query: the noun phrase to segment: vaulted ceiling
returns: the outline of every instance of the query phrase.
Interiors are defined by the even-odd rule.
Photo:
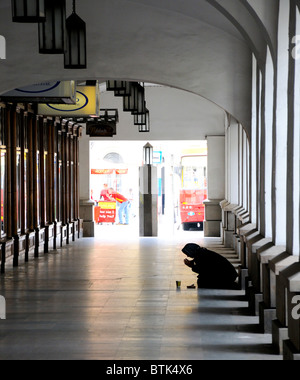
[[[264,65],[266,49],[268,45],[274,59],[276,52],[276,32],[278,12],[278,0],[83,0],[77,0],[77,13],[87,22],[88,44],[88,70],[65,70],[63,66],[63,55],[38,55],[38,41],[37,24],[16,24],[11,21],[11,0],[0,0],[0,34],[6,38],[7,46],[7,59],[0,61],[0,93],[20,86],[50,80],[76,79],[80,80],[95,79],[102,81],[109,79],[121,79],[143,81],[161,84],[184,90],[206,98],[232,115],[247,128],[250,124],[251,114],[251,84],[252,54],[254,54],[259,64]],[[71,12],[71,1],[67,0],[69,14]]]

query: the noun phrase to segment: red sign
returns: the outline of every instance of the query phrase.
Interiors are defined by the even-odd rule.
[[[121,175],[128,174],[128,169],[116,169],[116,173],[117,175]]]
[[[98,175],[109,175],[113,174],[114,170],[112,169],[92,169],[91,172],[91,174]]]
[[[100,223],[115,223],[116,219],[116,203],[114,202],[98,202],[99,206],[94,208],[94,214],[95,222],[99,224]]]
[[[128,174],[128,169],[92,169],[91,172],[92,175],[112,175],[115,171],[117,175],[123,175]]]

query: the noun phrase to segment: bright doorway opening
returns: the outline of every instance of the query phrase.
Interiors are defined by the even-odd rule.
[[[191,236],[196,234],[199,238],[203,237],[204,206],[203,202],[207,197],[207,141],[149,141],[154,149],[154,164],[158,170],[157,194],[158,198],[158,236],[168,238],[185,234]],[[116,238],[139,237],[139,169],[143,164],[143,148],[148,141],[118,141],[114,142],[100,141],[90,141],[90,180],[91,198],[95,203],[94,217],[95,221],[95,237]],[[130,204],[128,208],[129,222],[126,226],[124,220],[120,222],[119,211],[119,203],[105,197],[107,189],[112,189],[129,200]]]

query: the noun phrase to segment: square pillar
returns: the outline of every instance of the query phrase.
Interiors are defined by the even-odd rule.
[[[271,295],[271,289],[274,294],[274,289],[270,288],[275,286],[271,281],[271,276],[269,264],[270,260],[271,260],[279,256],[285,252],[285,247],[275,246],[258,252],[258,260],[260,264],[261,282],[261,288],[263,295],[263,301],[260,305],[259,313],[260,321],[260,325],[263,332],[267,334],[272,334],[272,326],[273,322],[276,318],[276,302]]]
[[[204,202],[205,208],[204,235],[206,237],[221,237],[222,233],[220,230],[220,224],[222,220],[222,213],[220,203],[225,198],[225,172],[226,174],[225,165],[225,136],[207,136],[207,146],[208,150],[207,163],[208,168],[207,173],[207,195],[208,199]]]
[[[270,271],[271,293],[270,295],[271,299],[271,305],[276,305],[276,320],[273,320],[272,327],[272,344],[274,348],[278,354],[283,355],[283,343],[288,337],[288,324],[286,306],[286,288],[281,276],[280,277],[280,273],[291,265],[298,261],[298,257],[292,256],[286,252],[270,260],[269,265]]]
[[[95,205],[94,201],[88,200],[80,200],[80,217],[83,221],[83,237],[94,237],[95,235],[95,231],[94,212],[94,205]]]
[[[221,237],[220,224],[222,220],[222,211],[220,205],[221,200],[207,200],[203,202],[205,207],[205,211],[204,232],[204,236],[207,237]]]
[[[234,216],[233,211],[237,206],[238,205],[229,204],[223,206],[223,215],[222,219],[224,220],[224,244],[226,248],[232,248],[233,246],[233,236],[235,232],[236,227],[235,218],[235,214]]]
[[[158,204],[157,181],[157,168],[151,165],[145,165],[142,167],[140,167],[140,202],[139,206],[140,218],[140,237],[154,237],[158,236]]]
[[[288,327],[288,335],[289,339],[283,342],[283,355],[285,360],[300,360],[300,310],[299,306],[300,300],[300,261],[295,263],[284,270],[280,272],[280,276],[282,283],[286,289],[286,307]]]

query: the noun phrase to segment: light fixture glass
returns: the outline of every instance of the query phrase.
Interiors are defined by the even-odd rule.
[[[87,47],[86,28],[86,24],[76,13],[76,4],[75,0],[73,0],[73,12],[71,16],[67,19],[66,24],[66,38],[65,61],[65,69],[87,69]]]
[[[144,164],[147,165],[152,165],[153,163],[153,146],[149,143],[148,143],[144,146],[143,151],[144,149]]]
[[[129,96],[131,95],[132,87],[132,82],[125,82],[127,81],[121,83],[123,83],[123,88],[115,89],[114,93],[116,97],[122,97]]]
[[[28,23],[36,23],[40,22],[45,21],[45,0],[12,0],[12,16],[13,22]]]
[[[130,95],[123,98],[123,108],[124,112],[133,112],[137,110],[138,100],[138,83],[133,82],[132,84],[131,91]]]
[[[45,7],[46,21],[39,24],[39,50],[40,54],[64,54],[65,48],[65,38],[66,0],[45,0]]]
[[[126,85],[126,82],[124,81],[108,80],[106,83],[107,91],[115,91],[124,90]]]
[[[150,112],[147,110],[146,114],[142,116],[145,120],[145,122],[137,125],[139,125],[139,132],[142,133],[146,133],[150,132]],[[134,117],[141,117],[141,115],[138,115]]]

